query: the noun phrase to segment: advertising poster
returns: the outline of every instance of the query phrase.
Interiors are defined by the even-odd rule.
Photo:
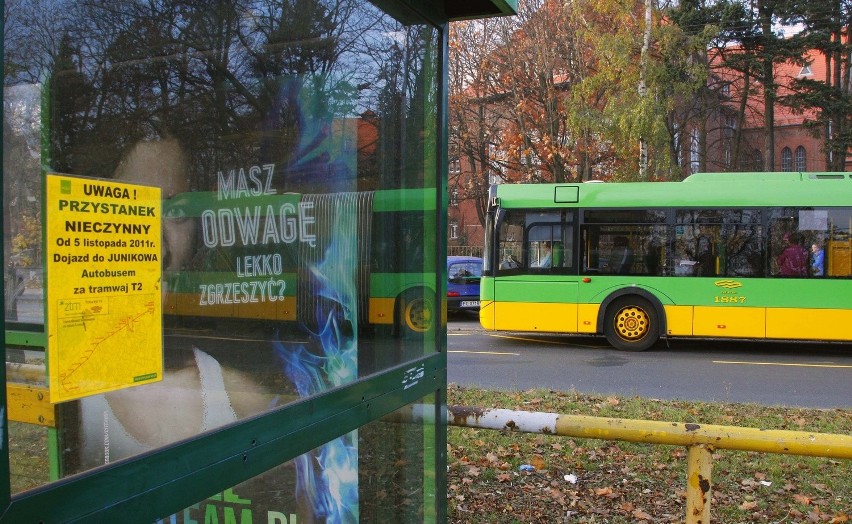
[[[142,141],[130,148],[114,174],[114,179],[162,187],[162,282],[156,298],[163,320],[163,381],[126,391],[115,391],[82,399],[79,405],[76,466],[69,469],[83,471],[170,444],[352,382],[358,379],[360,326],[367,314],[373,192],[302,193],[282,190],[290,173],[274,163],[223,166],[209,177],[213,184],[200,191],[174,182],[185,179],[187,148],[173,140]],[[163,522],[267,521],[274,522],[357,522],[359,513],[359,453],[357,430],[327,443],[274,470],[176,514],[163,517]],[[333,172],[343,177],[350,171],[344,151],[337,150]]]
[[[162,320],[160,294],[161,265],[160,241],[161,235],[160,190],[156,188],[50,174],[46,181],[46,305],[49,383],[52,402],[59,402],[162,380]]]

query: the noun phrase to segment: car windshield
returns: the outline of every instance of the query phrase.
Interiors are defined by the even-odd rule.
[[[457,282],[463,282],[478,281],[481,276],[482,268],[481,262],[475,261],[470,261],[466,262],[460,262],[451,264],[448,269],[449,280]]]

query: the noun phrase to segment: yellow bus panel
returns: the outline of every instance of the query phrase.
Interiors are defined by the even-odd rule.
[[[666,317],[666,325],[667,335],[672,336],[693,336],[693,306],[681,306],[665,305],[664,310]]]
[[[253,303],[236,302],[229,304],[199,304],[199,294],[191,293],[171,293],[167,297],[164,307],[164,313],[173,315],[224,318],[248,318],[272,320],[292,321],[296,320],[296,296],[286,296],[279,300]]]
[[[495,329],[509,331],[552,332],[577,333],[577,304],[559,303],[496,302],[493,306],[495,310]]]
[[[852,340],[852,310],[805,309],[793,308],[775,308],[766,310],[766,334],[768,338],[787,339],[851,340]]]
[[[600,304],[578,304],[578,328],[577,332],[582,333],[595,333],[597,326],[597,318],[600,307]]]
[[[394,318],[393,313],[396,300],[395,298],[369,298],[369,324],[379,324],[390,325],[394,323]]]
[[[481,300],[479,316],[481,326],[487,330],[494,330],[494,301],[489,300],[487,301]]]
[[[764,338],[766,331],[765,327],[766,317],[766,312],[764,308],[746,308],[730,306],[723,307],[694,306],[693,336],[721,337]]]

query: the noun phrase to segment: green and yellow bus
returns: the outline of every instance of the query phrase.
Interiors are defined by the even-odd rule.
[[[604,335],[613,347],[624,350],[644,351],[665,337],[852,341],[852,173],[704,173],[691,176],[681,182],[541,184],[506,184],[491,186],[479,318],[487,330]]]

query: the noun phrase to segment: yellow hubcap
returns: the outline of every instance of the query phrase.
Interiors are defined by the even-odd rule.
[[[646,312],[641,308],[634,306],[622,308],[615,317],[615,325],[616,331],[621,338],[627,340],[638,340],[644,337],[650,328],[649,318]]]
[[[422,333],[426,332],[430,328],[432,321],[432,310],[424,299],[416,299],[408,303],[405,308],[404,316],[407,327],[414,332]]]

